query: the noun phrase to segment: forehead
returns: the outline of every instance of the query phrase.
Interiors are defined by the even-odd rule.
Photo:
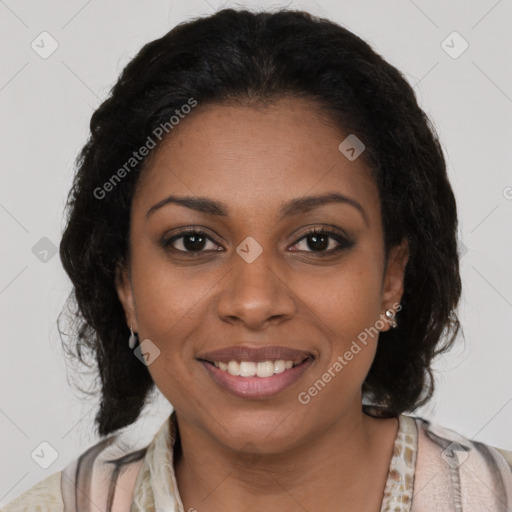
[[[134,208],[147,208],[171,194],[206,196],[216,199],[228,205],[233,214],[258,211],[277,211],[288,199],[337,191],[364,204],[369,216],[378,214],[380,207],[377,189],[368,168],[361,157],[351,161],[337,147],[349,135],[336,126],[313,102],[301,99],[282,99],[269,105],[256,107],[227,104],[219,104],[199,106],[174,129],[155,151],[144,171],[134,199]]]

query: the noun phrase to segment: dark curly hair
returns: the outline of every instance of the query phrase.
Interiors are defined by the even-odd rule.
[[[146,44],[127,65],[108,96],[91,117],[89,138],[76,161],[77,170],[67,203],[67,223],[60,246],[61,261],[74,286],[67,302],[72,328],[69,346],[62,340],[65,352],[98,373],[101,386],[101,401],[95,420],[99,436],[105,436],[136,421],[155,387],[147,367],[138,360],[127,346],[129,331],[115,287],[116,266],[127,261],[129,253],[129,219],[132,196],[148,158],[141,159],[104,200],[96,193],[133,155],[156,129],[192,98],[200,105],[216,103],[263,104],[285,97],[308,98],[345,133],[354,133],[367,147],[362,155],[371,172],[380,192],[386,260],[390,249],[406,238],[410,252],[405,272],[402,308],[397,317],[398,328],[381,333],[376,355],[363,386],[363,394],[394,416],[427,403],[433,394],[434,380],[430,365],[435,356],[451,347],[461,327],[455,311],[461,294],[457,240],[457,212],[455,199],[447,177],[445,160],[435,129],[417,102],[413,90],[400,72],[381,57],[363,40],[334,22],[299,11],[254,12],[228,9],[178,25],[161,38]]]

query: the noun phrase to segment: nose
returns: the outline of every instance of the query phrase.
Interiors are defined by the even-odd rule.
[[[251,264],[237,254],[233,255],[232,267],[227,277],[223,281],[224,285],[217,302],[217,315],[224,321],[230,323],[242,323],[249,330],[263,330],[267,325],[282,323],[292,318],[296,310],[296,304],[293,293],[279,264],[273,259],[269,251],[264,251]]]

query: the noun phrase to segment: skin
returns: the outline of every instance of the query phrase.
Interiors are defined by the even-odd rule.
[[[329,510],[379,511],[398,426],[398,418],[376,419],[361,413],[361,387],[376,353],[377,335],[305,406],[296,397],[313,385],[350,347],[353,340],[401,299],[408,252],[406,241],[391,250],[386,268],[379,194],[361,157],[351,162],[337,149],[346,134],[329,122],[312,101],[287,98],[258,108],[225,104],[198,106],[151,155],[134,196],[131,211],[130,260],[117,274],[117,291],[130,324],[141,340],[150,339],[161,353],[148,367],[154,382],[176,410],[182,449],[174,463],[178,487],[186,511],[193,507],[199,512]],[[299,380],[279,395],[263,400],[242,399],[218,387],[196,357],[203,352],[240,344],[256,346],[279,345],[313,352],[315,361]],[[326,202],[309,211],[283,218],[278,213],[283,204],[293,199],[338,191],[358,202],[365,213],[350,204]],[[202,196],[224,203],[230,214],[221,217],[170,203],[145,216],[150,208],[169,195]],[[340,245],[333,237],[323,249],[304,234],[312,227],[343,230],[354,244],[328,256],[318,255]],[[202,227],[209,236],[196,252],[179,252],[191,247],[190,238],[178,238],[165,249],[159,241],[173,237],[182,227]],[[256,240],[264,251],[250,265],[235,250],[248,235]],[[391,328],[384,322],[381,332]]]

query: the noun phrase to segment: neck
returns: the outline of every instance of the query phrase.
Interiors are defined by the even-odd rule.
[[[185,510],[195,509],[200,512],[265,510],[285,512],[303,508],[307,510],[323,509],[342,510],[358,507],[358,510],[379,510],[397,430],[398,423],[395,418],[385,420],[372,418],[366,415],[359,409],[342,416],[322,431],[316,431],[300,441],[299,446],[291,447],[284,451],[269,453],[261,453],[257,447],[243,452],[236,451],[218,442],[206,433],[177,415],[181,445],[174,463],[179,490]]]

